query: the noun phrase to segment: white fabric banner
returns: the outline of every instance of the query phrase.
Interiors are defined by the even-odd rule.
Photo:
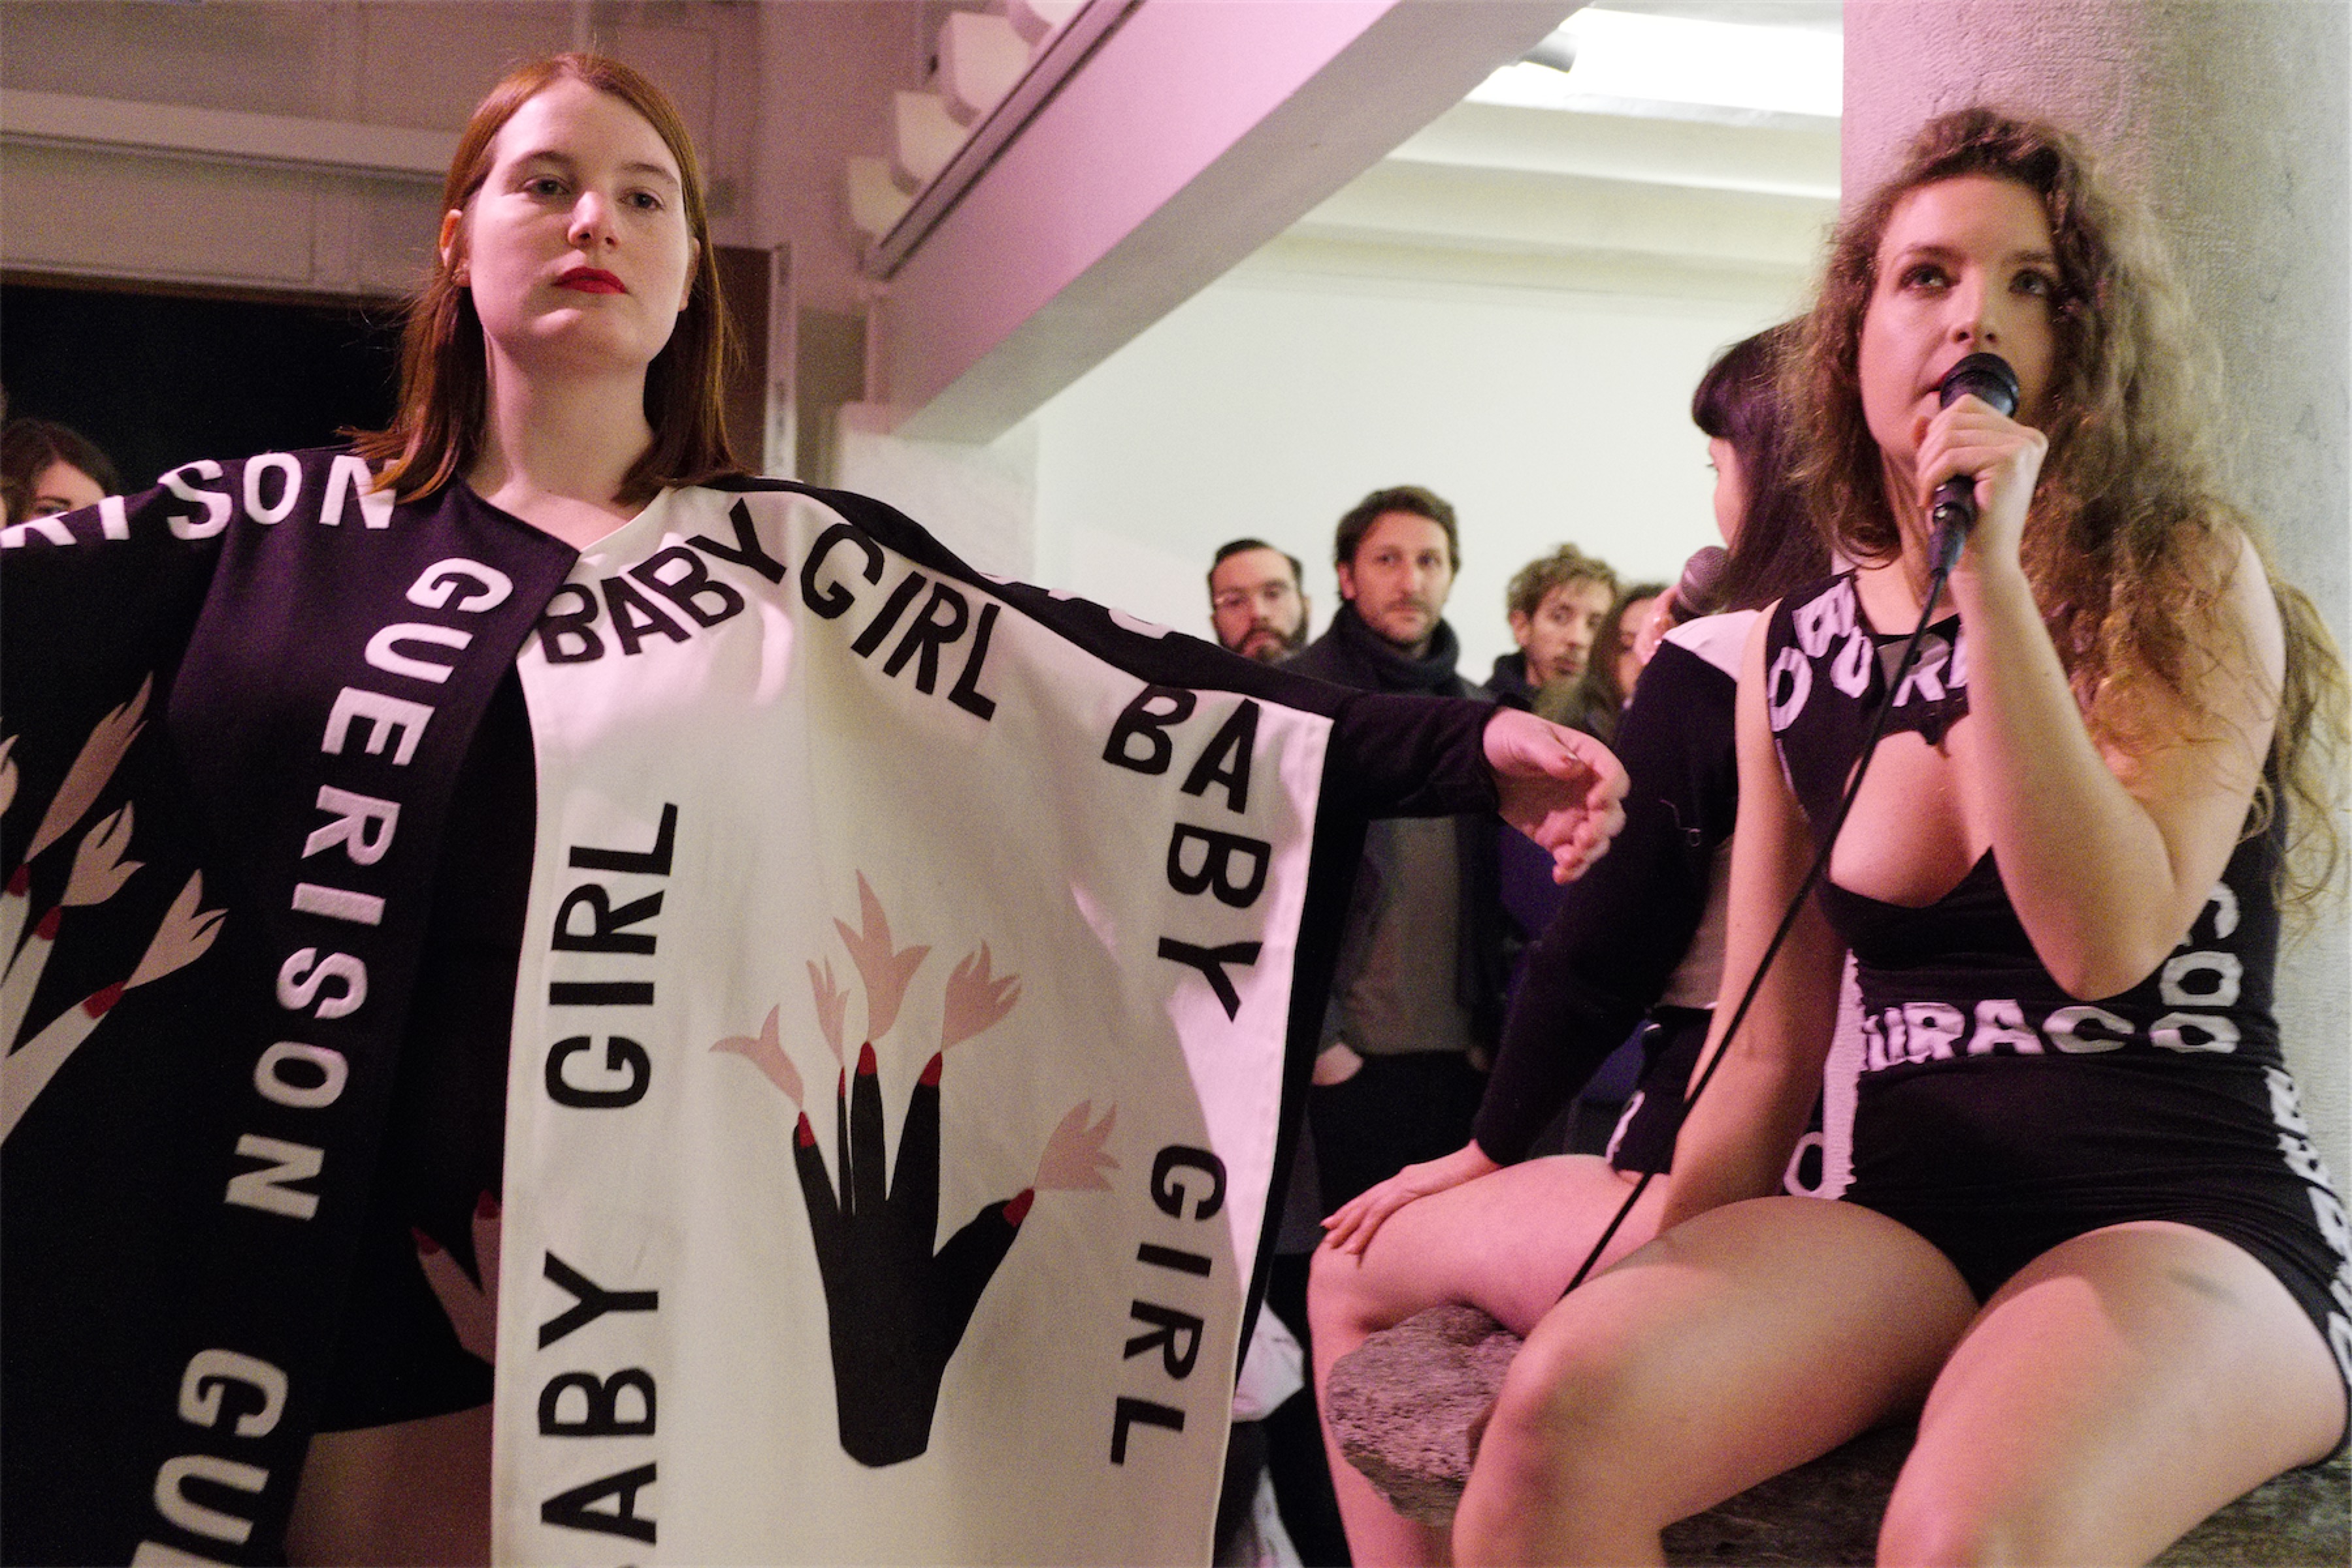
[[[673,491],[583,556],[520,662],[539,761],[537,851],[511,1052],[497,1355],[496,1555],[531,1563],[1206,1563],[1244,1289],[1270,1181],[1295,950],[1328,721],[1231,692],[1151,687],[971,581],[907,558],[806,495]]]

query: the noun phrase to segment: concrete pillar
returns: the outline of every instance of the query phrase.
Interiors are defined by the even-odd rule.
[[[2240,426],[2236,495],[2268,529],[2284,574],[2315,600],[2339,644],[2352,643],[2352,292],[2347,292],[2347,197],[2352,197],[2352,10],[2337,0],[1847,0],[1843,186],[1851,203],[1890,174],[1916,127],[1936,114],[1979,101],[2057,122],[2088,140],[2110,171],[2148,198],[2197,310],[2222,350],[2226,416]],[[2339,1178],[2350,1176],[2352,946],[2340,902],[2282,956],[2280,1020],[2320,1146]]]

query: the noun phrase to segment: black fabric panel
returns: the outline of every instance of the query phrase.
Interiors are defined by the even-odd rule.
[[[1523,1158],[1538,1136],[1657,1000],[1690,945],[1706,905],[1715,851],[1728,838],[1737,815],[1738,784],[1733,732],[1736,681],[1705,658],[1667,642],[1645,669],[1621,725],[1616,750],[1630,776],[1625,825],[1606,856],[1569,888],[1550,925],[1530,949],[1475,1128],[1476,1141],[1489,1157],[1506,1163]]]

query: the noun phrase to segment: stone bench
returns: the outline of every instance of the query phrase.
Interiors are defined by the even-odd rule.
[[[1333,1367],[1325,1408],[1346,1457],[1407,1516],[1442,1529],[1449,1525],[1469,1470],[1468,1429],[1491,1403],[1520,1341],[1475,1308],[1449,1305],[1431,1310],[1371,1338]],[[1873,1563],[1878,1522],[1913,1436],[1907,1428],[1876,1431],[1666,1530],[1663,1542],[1671,1564],[1790,1564],[1815,1568]],[[2281,1476],[2207,1520],[2156,1560],[2175,1568],[2342,1568],[2352,1557],[2352,1473],[2341,1457],[2326,1466]]]

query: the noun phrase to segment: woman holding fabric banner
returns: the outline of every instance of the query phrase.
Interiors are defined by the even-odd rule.
[[[13,1563],[1205,1559],[1223,1419],[1266,1194],[1287,1152],[1346,888],[1367,817],[1498,807],[1575,876],[1614,832],[1623,775],[1600,746],[1518,713],[1338,690],[968,567],[898,513],[863,498],[741,477],[719,417],[726,325],[689,139],[658,88],[611,59],[568,54],[519,67],[474,112],[447,176],[437,262],[409,322],[397,420],[351,448],[186,464],[154,489],[5,531],[5,1555]]]

